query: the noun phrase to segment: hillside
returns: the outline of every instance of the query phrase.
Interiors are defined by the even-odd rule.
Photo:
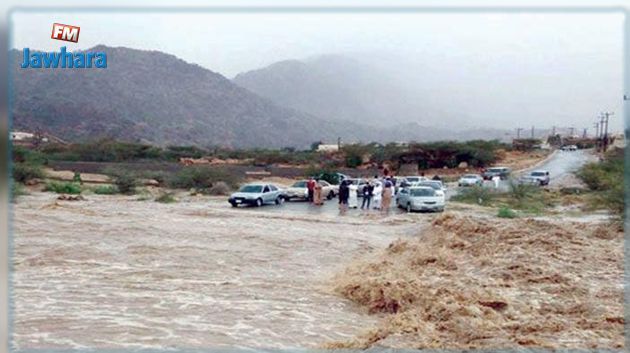
[[[407,100],[403,91],[391,78],[384,74],[377,68],[355,58],[338,55],[327,55],[303,61],[293,60],[281,61],[263,68],[239,74],[232,80],[237,84],[248,89],[281,105],[337,121],[361,121],[376,125],[409,121],[411,116],[413,121],[419,121],[421,113],[420,103]]]
[[[20,69],[21,51],[12,51],[13,60],[14,94],[12,104],[14,129],[31,131],[38,130],[53,134],[67,140],[76,141],[105,137],[134,141],[142,141],[159,145],[178,144],[209,146],[216,145],[236,147],[280,147],[287,146],[304,147],[317,140],[354,139],[369,136],[368,130],[349,124],[334,124],[311,115],[282,107],[238,86],[219,74],[158,51],[145,51],[119,47],[98,46],[89,50],[108,52],[108,68],[75,70],[53,69]]]

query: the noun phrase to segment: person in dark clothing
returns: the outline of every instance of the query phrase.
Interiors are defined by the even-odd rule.
[[[369,182],[364,186],[362,190],[362,194],[363,198],[361,209],[363,209],[367,206],[368,211],[369,210],[372,197],[373,197],[374,186]]]
[[[439,175],[436,174],[432,179],[433,180],[437,181],[441,181],[441,177],[440,179]]]
[[[340,210],[342,213],[346,211],[348,204],[348,200],[350,195],[349,193],[350,191],[346,180],[345,180],[340,183],[338,198],[339,198],[339,206]]]
[[[315,181],[312,177],[306,182],[308,192],[307,201],[309,202],[313,202],[314,191],[316,182]]]

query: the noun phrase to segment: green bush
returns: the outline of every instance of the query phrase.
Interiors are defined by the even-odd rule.
[[[212,188],[217,182],[223,182],[233,188],[237,186],[239,182],[239,178],[230,174],[223,170],[207,166],[190,166],[182,169],[170,177],[167,181],[167,185],[172,188],[206,190]]]
[[[137,179],[132,174],[126,173],[120,173],[122,174],[115,175],[113,179],[114,184],[119,192],[123,194],[135,194],[138,183]]]
[[[117,194],[119,191],[117,187],[116,186],[108,185],[101,185],[93,189],[94,194],[105,195],[110,195]]]
[[[576,174],[588,187],[594,194],[590,202],[592,207],[602,207],[618,215],[622,215],[625,209],[624,190],[624,160],[623,149],[616,149],[610,151],[602,161],[584,165]]]
[[[45,178],[45,174],[41,165],[33,163],[25,162],[20,163],[16,163],[13,165],[12,172],[13,179],[18,182],[23,183],[33,179],[40,179]]]
[[[478,186],[474,186],[463,190],[458,194],[451,197],[451,200],[456,201],[468,203],[475,203],[481,205],[486,206],[490,205],[497,193],[491,189]]]
[[[15,202],[16,201],[18,196],[26,195],[27,194],[25,190],[23,185],[17,182],[13,181],[12,180],[11,187],[11,193],[10,198],[11,202]]]
[[[518,217],[517,213],[511,209],[507,207],[503,207],[499,208],[497,216],[500,218],[508,218],[510,219]]]
[[[172,203],[176,202],[176,200],[173,194],[174,193],[163,193],[155,199],[156,202],[163,203]]]
[[[518,201],[522,201],[528,198],[536,195],[540,193],[540,188],[534,185],[524,184],[519,183],[512,180],[509,185],[509,193],[512,198]]]
[[[30,149],[20,146],[14,146],[12,152],[12,161],[15,163],[27,163],[31,164],[42,165],[46,164],[47,160],[46,156],[42,153],[36,150]]]
[[[80,184],[72,182],[50,182],[46,184],[45,191],[58,193],[61,194],[80,194],[82,190]]]

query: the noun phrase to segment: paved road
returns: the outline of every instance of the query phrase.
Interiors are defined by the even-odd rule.
[[[589,162],[596,161],[597,157],[592,150],[579,150],[577,151],[559,151],[545,163],[537,167],[536,169],[545,170],[549,171],[551,178],[550,186],[561,186],[569,180],[573,178],[573,173],[579,169],[580,167]]]

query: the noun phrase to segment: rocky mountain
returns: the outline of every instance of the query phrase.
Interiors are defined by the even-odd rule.
[[[393,69],[385,63],[356,55],[326,55],[302,60],[291,60],[278,62],[263,68],[238,74],[233,80],[237,84],[280,105],[292,108],[335,121],[360,121],[379,126],[389,126],[396,124],[416,123],[423,126],[436,125],[436,118],[426,113],[429,102],[424,91],[412,85],[408,77],[411,73]]]
[[[47,132],[70,141],[78,141],[104,137],[166,145],[170,144],[185,145],[248,147],[305,147],[318,140],[335,141],[338,136],[350,140],[363,139],[372,140],[376,134],[359,124],[338,124],[292,109],[283,107],[233,83],[222,75],[158,51],[147,51],[118,47],[98,46],[88,50],[107,52],[107,69],[21,69],[22,53],[15,50],[11,52],[13,60],[12,71],[14,94],[12,98],[13,128],[19,130]]]

